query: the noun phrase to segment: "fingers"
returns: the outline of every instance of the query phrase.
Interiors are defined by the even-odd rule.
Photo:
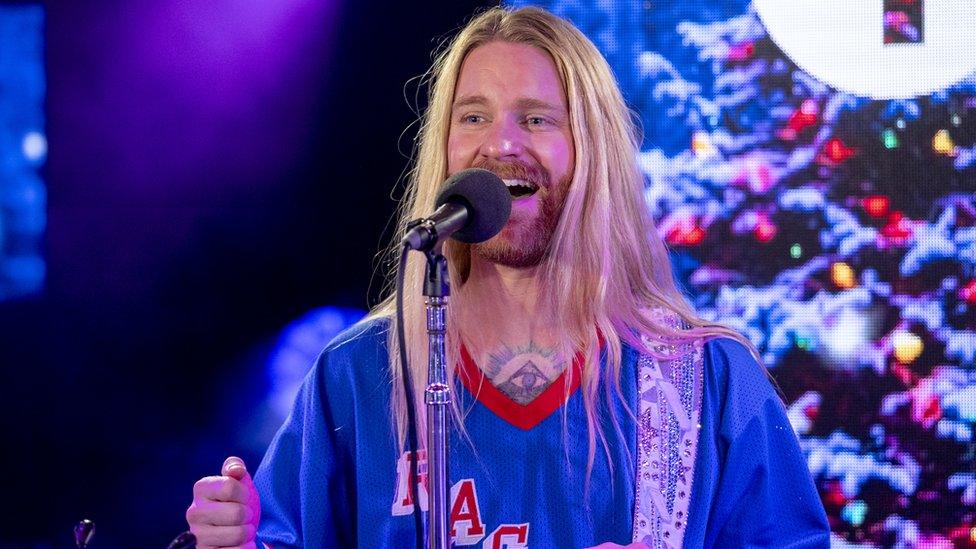
[[[190,531],[197,539],[197,548],[202,549],[208,547],[218,547],[222,548],[244,546],[254,541],[256,533],[254,525],[250,524],[233,526],[191,525]]]
[[[225,461],[221,469],[221,475],[225,476],[229,476],[238,480],[241,480],[250,476],[242,459],[235,456],[230,456]]]
[[[255,540],[256,531],[260,518],[260,499],[244,463],[240,458],[232,457],[226,459],[221,469],[221,476],[212,476],[201,479],[193,485],[193,501],[186,513],[186,519],[190,527],[190,531],[196,536],[198,549],[231,548],[256,549]]]
[[[192,545],[196,549],[272,549],[265,545],[258,546],[255,542],[249,542],[238,546],[224,547],[205,545]]]
[[[247,503],[250,495],[248,487],[238,479],[225,476],[213,476],[202,478],[195,483],[193,489],[194,501],[203,500],[203,499],[226,502]]]
[[[224,526],[236,526],[253,522],[253,512],[249,506],[243,504],[230,502],[222,502],[205,500],[200,502],[194,501],[187,510],[186,517],[188,524],[194,524]]]

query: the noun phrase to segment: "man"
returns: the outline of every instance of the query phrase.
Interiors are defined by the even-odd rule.
[[[665,249],[643,205],[635,129],[608,65],[592,44],[572,25],[541,10],[496,8],[473,19],[435,63],[419,153],[401,222],[431,213],[440,185],[449,174],[471,167],[487,168],[503,178],[513,197],[512,217],[500,234],[482,245],[448,244],[445,248],[454,287],[447,330],[456,408],[451,444],[452,534],[456,545],[572,547],[633,545],[652,547],[827,546],[826,519],[781,402],[741,336],[697,318],[676,288]],[[220,476],[199,480],[187,517],[200,547],[251,546],[258,540],[273,547],[405,547],[415,543],[414,506],[427,507],[423,489],[414,502],[410,484],[426,482],[423,450],[419,454],[417,480],[409,475],[413,455],[404,452],[407,424],[391,297],[364,321],[328,345],[302,387],[292,413],[272,443],[253,483],[239,459],[229,458]],[[418,257],[406,268],[405,322],[415,403],[427,381],[423,304],[418,289],[424,266]],[[417,425],[426,424],[419,406]]]

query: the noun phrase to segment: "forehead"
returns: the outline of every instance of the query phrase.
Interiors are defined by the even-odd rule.
[[[468,53],[462,64],[455,93],[455,100],[461,100],[473,96],[486,96],[489,100],[502,101],[511,99],[530,98],[543,99],[556,104],[565,105],[565,100],[562,83],[553,60],[548,53],[534,46],[523,44],[496,41],[479,46]]]

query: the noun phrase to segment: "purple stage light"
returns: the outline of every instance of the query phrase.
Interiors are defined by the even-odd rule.
[[[132,197],[180,201],[189,192],[198,193],[201,186],[237,193],[256,185],[275,183],[284,166],[290,165],[307,143],[315,108],[324,83],[339,3],[335,0],[271,1],[239,2],[220,0],[209,2],[134,4],[98,15],[109,22],[97,43],[78,44],[88,56],[112,61],[65,69],[64,100],[57,102],[69,124],[87,127],[72,134],[92,136],[83,143],[74,143],[66,154],[83,165],[95,157],[106,165],[96,167],[95,189],[103,198]],[[96,188],[105,182],[126,182],[113,188]],[[79,18],[96,8],[77,7]],[[220,179],[207,177],[219,173]]]

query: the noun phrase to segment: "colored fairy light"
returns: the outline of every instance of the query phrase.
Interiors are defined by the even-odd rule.
[[[685,235],[684,244],[693,246],[698,245],[702,243],[706,234],[703,228],[696,226],[690,231]]]
[[[953,126],[957,127],[961,125],[962,122],[959,114],[953,114],[951,118],[951,122]]]
[[[767,218],[761,217],[757,221],[754,230],[753,230],[755,238],[762,243],[767,243],[774,239],[778,231],[778,227]]]
[[[913,410],[913,419],[918,422],[926,428],[930,428],[935,425],[943,417],[944,413],[939,399],[937,395],[932,394],[923,400],[920,406]]]
[[[801,105],[791,116],[787,123],[788,128],[792,131],[794,135],[817,123],[818,119],[818,110],[817,103],[810,99],[806,99]]]
[[[824,150],[827,158],[834,163],[842,163],[855,155],[855,149],[848,147],[840,138],[831,138],[825,145]]]
[[[972,279],[966,284],[960,288],[958,294],[961,299],[972,305],[976,305],[976,279]]]
[[[902,129],[902,130],[906,128],[906,121],[902,118],[900,118],[896,120],[896,126],[898,129]]]
[[[911,236],[912,232],[908,220],[905,219],[903,213],[898,211],[894,211],[889,214],[888,218],[888,222],[881,230],[881,234],[886,238],[893,242],[900,243],[904,242]]]
[[[744,61],[752,57],[755,51],[755,46],[753,42],[750,41],[737,44],[731,45],[728,51],[727,59],[734,62],[739,61]]]
[[[799,243],[794,243],[790,248],[790,256],[794,259],[799,259],[802,255],[802,247]]]
[[[854,269],[848,264],[844,262],[836,262],[831,265],[830,272],[831,279],[838,288],[845,289],[849,289],[855,287],[857,284],[857,278]]]
[[[932,143],[933,150],[937,153],[942,155],[955,157],[958,153],[955,143],[953,141],[947,129],[940,129],[933,138]]]
[[[899,145],[899,141],[896,133],[893,129],[889,128],[883,131],[882,135],[882,139],[884,146],[888,149],[896,149]]]
[[[698,156],[703,157],[707,157],[715,155],[718,151],[713,142],[708,132],[702,131],[697,131],[693,133],[691,146],[694,153]]]
[[[841,509],[841,518],[853,526],[857,527],[863,524],[867,514],[868,508],[867,504],[862,500],[855,500],[850,502]]]
[[[684,220],[672,228],[668,233],[666,239],[669,244],[687,246],[697,246],[703,242],[707,234],[704,228],[698,225],[694,219]]]
[[[896,360],[903,364],[909,364],[915,361],[922,353],[924,349],[924,344],[921,338],[912,332],[908,331],[898,331],[893,334],[892,339],[892,344]]]
[[[804,335],[796,335],[795,338],[795,343],[797,347],[803,350],[808,351],[812,350],[812,342],[811,338]]]
[[[827,504],[836,507],[842,506],[846,503],[847,499],[845,495],[840,480],[833,480],[828,483],[827,490],[823,497],[823,501]]]
[[[863,207],[867,213],[873,217],[879,218],[888,214],[890,206],[890,199],[884,195],[872,195],[865,197],[862,201]]]

